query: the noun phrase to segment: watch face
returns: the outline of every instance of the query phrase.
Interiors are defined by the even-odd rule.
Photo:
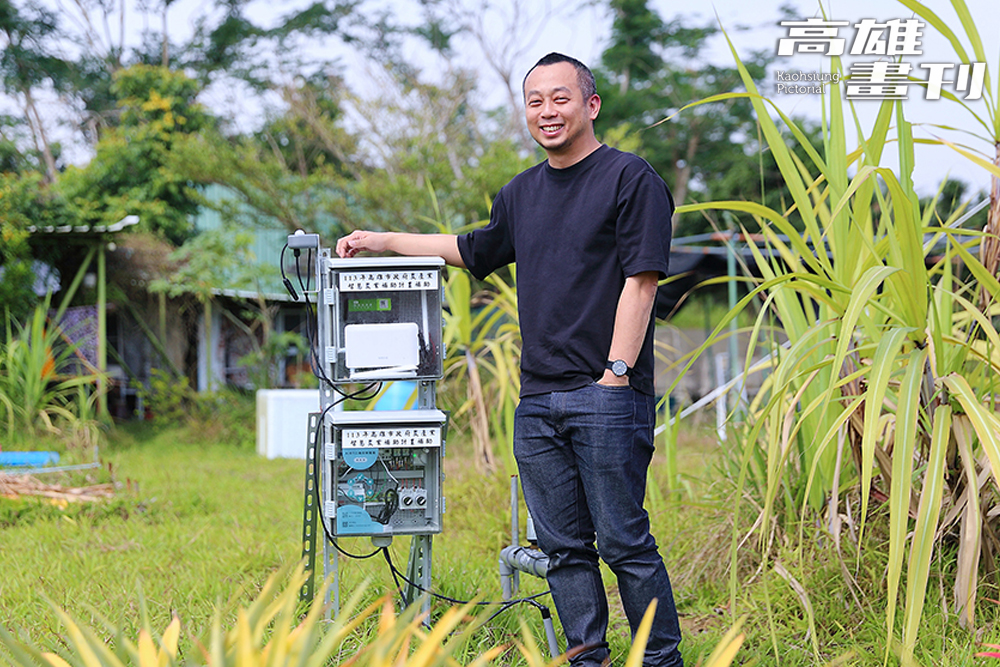
[[[617,360],[613,362],[611,369],[614,375],[621,377],[625,375],[628,371],[628,366],[623,360]]]

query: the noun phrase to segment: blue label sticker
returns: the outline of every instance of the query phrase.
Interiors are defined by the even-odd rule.
[[[337,508],[337,512],[336,521],[338,534],[363,534],[382,533],[387,531],[388,527],[374,521],[368,513],[361,508],[356,506],[346,505]]]
[[[370,468],[378,459],[378,448],[344,448],[342,451],[344,462],[353,469],[358,470],[364,470]]]

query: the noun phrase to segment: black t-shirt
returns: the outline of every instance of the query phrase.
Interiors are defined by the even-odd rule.
[[[458,249],[467,268],[479,280],[511,262],[516,262],[519,315],[522,337],[521,396],[575,389],[599,379],[604,372],[613,333],[617,305],[626,277],[647,271],[657,271],[662,279],[667,275],[673,202],[667,187],[651,166],[639,157],[603,145],[581,161],[565,169],[554,169],[546,161],[521,173],[502,188],[494,201],[489,226],[458,237]],[[653,316],[629,383],[642,393],[653,394]]]

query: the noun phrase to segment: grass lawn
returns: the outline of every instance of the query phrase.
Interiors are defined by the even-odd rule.
[[[94,482],[112,477],[121,487],[114,501],[61,508],[48,502],[0,500],[0,623],[46,651],[62,647],[61,628],[50,604],[58,605],[86,624],[100,628],[99,616],[126,627],[127,637],[138,633],[140,597],[144,596],[154,628],[164,629],[175,612],[182,618],[188,637],[204,635],[216,607],[231,621],[235,607],[249,601],[272,572],[300,558],[304,466],[301,460],[263,460],[246,438],[236,444],[219,444],[211,432],[186,427],[158,428],[143,424],[118,427],[101,455],[108,468],[91,474]],[[877,592],[882,573],[877,556],[860,559],[845,546],[845,564],[859,584],[876,592],[859,606],[851,599],[840,564],[821,538],[809,549],[779,546],[776,551],[788,578],[757,567],[755,541],[741,551],[741,587],[738,614],[747,613],[748,637],[740,656],[763,664],[820,665],[852,653],[849,664],[882,665],[884,619]],[[732,622],[727,583],[732,512],[731,485],[722,471],[721,449],[707,430],[682,429],[678,461],[685,487],[674,500],[662,493],[665,464],[655,459],[648,505],[654,529],[670,571],[685,634],[684,657],[691,666],[708,653]],[[433,579],[436,592],[455,598],[500,599],[497,553],[509,540],[509,479],[504,473],[485,478],[473,471],[459,432],[448,445],[445,490],[447,509],[444,532],[434,539]],[[948,618],[931,598],[924,622],[928,630],[918,655],[922,664],[973,664],[973,637]],[[541,643],[544,637],[538,611],[522,605],[492,621],[466,650],[471,655],[519,636],[522,617]],[[370,599],[393,588],[385,560],[341,561],[341,593],[366,585]],[[611,573],[606,576],[612,607],[612,652],[621,658],[629,651],[628,627],[618,605]],[[402,537],[393,546],[394,562],[404,568],[410,539]],[[372,551],[367,537],[342,541],[345,548],[358,554]],[[544,582],[522,574],[522,594],[545,591]],[[997,639],[994,618],[981,624],[980,639]],[[512,651],[500,663],[520,662]],[[442,612],[446,603],[435,603],[435,615]],[[818,656],[812,639],[818,637]]]
[[[114,501],[44,513],[37,507],[33,519],[0,527],[0,623],[22,627],[37,644],[52,647],[57,640],[55,620],[46,598],[84,621],[91,621],[93,611],[117,623],[135,624],[138,593],[143,591],[156,627],[165,627],[174,611],[201,627],[219,600],[227,600],[243,587],[251,592],[274,568],[298,558],[297,525],[300,521],[302,465],[295,461],[262,461],[249,445],[238,448],[201,443],[184,429],[152,431],[148,429],[118,429],[101,458],[112,467],[114,479],[125,486]],[[46,501],[23,501],[40,505]]]

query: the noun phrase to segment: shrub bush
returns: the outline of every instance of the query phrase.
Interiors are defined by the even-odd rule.
[[[158,426],[186,425],[198,432],[201,438],[238,446],[252,446],[255,438],[255,404],[252,396],[239,390],[226,388],[220,391],[200,393],[191,388],[186,377],[176,378],[161,370],[153,368],[151,374],[149,387],[138,389],[143,401],[148,408],[153,423]]]

